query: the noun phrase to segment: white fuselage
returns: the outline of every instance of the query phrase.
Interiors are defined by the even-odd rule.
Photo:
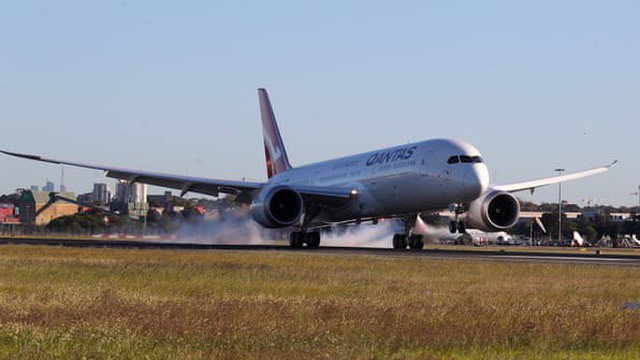
[[[314,221],[327,222],[338,222],[353,219],[361,219],[399,215],[447,208],[450,204],[467,203],[474,200],[487,189],[489,182],[488,170],[476,148],[464,142],[446,139],[434,139],[397,146],[294,168],[276,175],[269,182],[274,184],[343,187],[357,190],[358,195],[354,200],[342,205],[323,209]]]

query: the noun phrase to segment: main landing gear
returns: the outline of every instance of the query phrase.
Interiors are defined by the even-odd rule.
[[[321,237],[319,231],[308,231],[311,221],[318,215],[321,210],[321,207],[314,203],[306,203],[306,211],[303,218],[301,227],[299,231],[290,232],[289,243],[291,248],[297,249],[302,248],[306,244],[307,248],[319,248]]]
[[[308,232],[296,231],[290,233],[289,242],[291,248],[302,248],[305,243],[308,248],[318,248],[320,244],[320,232],[316,231]]]
[[[422,235],[414,234],[407,235],[405,234],[394,234],[393,241],[393,249],[406,249],[408,245],[409,249],[421,249],[424,247],[424,243]]]
[[[393,245],[393,249],[406,249],[408,245],[409,249],[421,249],[424,247],[424,243],[422,235],[412,233],[412,229],[417,219],[417,215],[413,215],[404,219],[405,228],[405,232],[400,234],[394,234],[392,245]]]

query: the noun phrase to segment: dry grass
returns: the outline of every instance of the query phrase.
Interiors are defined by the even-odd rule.
[[[341,256],[317,256],[272,252],[202,252],[146,250],[80,249],[47,247],[1,246],[0,251],[0,358],[234,358],[276,359],[320,358],[404,359],[445,358],[637,358],[640,354],[640,311],[620,309],[624,302],[640,301],[640,285],[637,267],[499,263]]]

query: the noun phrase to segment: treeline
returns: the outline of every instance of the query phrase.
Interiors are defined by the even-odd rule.
[[[573,231],[578,231],[584,238],[590,241],[597,240],[603,237],[609,236],[614,239],[624,236],[635,234],[640,239],[640,213],[631,213],[631,217],[623,221],[611,218],[610,216],[611,212],[601,212],[597,213],[591,217],[587,216],[582,216],[577,219],[568,219],[563,206],[562,225],[562,237],[566,239],[573,239]],[[548,232],[545,236],[554,239],[558,239],[558,212],[556,203],[555,211],[545,212],[540,219]],[[510,233],[529,237],[531,231],[532,221],[520,221],[516,226],[509,230]],[[420,215],[424,222],[432,226],[447,226],[447,223],[441,218],[439,214],[429,213],[424,213]],[[536,224],[533,224],[535,235],[540,235],[541,231]]]
[[[605,205],[598,205],[582,207],[576,204],[566,203],[562,203],[562,212],[589,212],[609,214],[614,213],[623,213],[640,214],[640,206],[625,207],[627,206],[616,207]],[[545,212],[549,213],[556,212],[557,216],[558,207],[558,203],[545,203],[537,204],[520,200],[521,207],[522,211],[530,211]]]
[[[631,218],[623,221],[613,219],[605,213],[600,213],[596,214],[592,217],[582,216],[577,219],[568,219],[563,212],[562,219],[562,238],[571,239],[574,231],[578,231],[584,238],[590,241],[596,240],[606,236],[616,239],[621,236],[632,235],[640,236],[640,222],[636,215]],[[558,212],[557,211],[544,213],[540,219],[548,232],[548,236],[554,238],[558,238]],[[529,236],[531,223],[530,221],[522,221],[511,230],[514,234]],[[535,224],[536,232],[540,232]]]
[[[166,211],[162,213],[154,209],[150,209],[147,214],[146,218],[136,219],[131,219],[128,215],[112,214],[106,213],[101,210],[97,210],[65,216],[53,220],[45,227],[45,231],[74,234],[126,233],[129,234],[166,234],[174,232],[184,223],[197,223],[203,221],[203,215],[193,206],[186,206],[183,211],[173,212]]]

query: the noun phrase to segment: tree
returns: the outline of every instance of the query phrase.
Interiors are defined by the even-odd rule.
[[[581,212],[581,207],[575,204],[563,204],[563,211],[570,212]]]
[[[597,239],[598,233],[595,229],[591,220],[587,217],[581,216],[583,217],[578,218],[575,224],[576,231],[578,231],[586,240],[592,241]]]
[[[14,204],[12,205],[16,206],[19,204],[20,200],[20,195],[18,194],[11,194],[7,195],[1,195],[0,198],[0,203],[10,204]]]
[[[606,228],[607,234],[613,238],[618,238],[620,234],[622,229],[622,225],[618,222],[608,221],[607,224]]]
[[[158,229],[166,233],[170,233],[176,231],[178,227],[178,224],[173,219],[167,212],[164,212],[161,217],[158,223]]]
[[[148,201],[149,207],[152,208],[161,208],[165,205],[159,200],[154,198],[150,198]]]
[[[556,204],[544,203],[538,206],[539,210],[539,211],[545,212],[549,212],[550,213],[555,211],[557,215],[558,204]]]
[[[181,211],[181,215],[184,220],[189,223],[196,223],[202,220],[203,220],[204,216],[197,207],[190,204],[184,208],[185,209]]]
[[[157,210],[153,209],[149,209],[147,213],[147,223],[150,224],[154,224],[158,223],[161,218],[161,215]]]
[[[510,232],[517,235],[522,235],[528,237],[529,237],[530,233],[530,228],[532,220],[529,221],[519,221],[514,227],[510,229]],[[536,226],[538,225],[533,225]]]
[[[631,220],[626,220],[628,221],[623,222],[621,232],[625,235],[630,235],[635,234],[636,236],[640,236],[640,222]]]

